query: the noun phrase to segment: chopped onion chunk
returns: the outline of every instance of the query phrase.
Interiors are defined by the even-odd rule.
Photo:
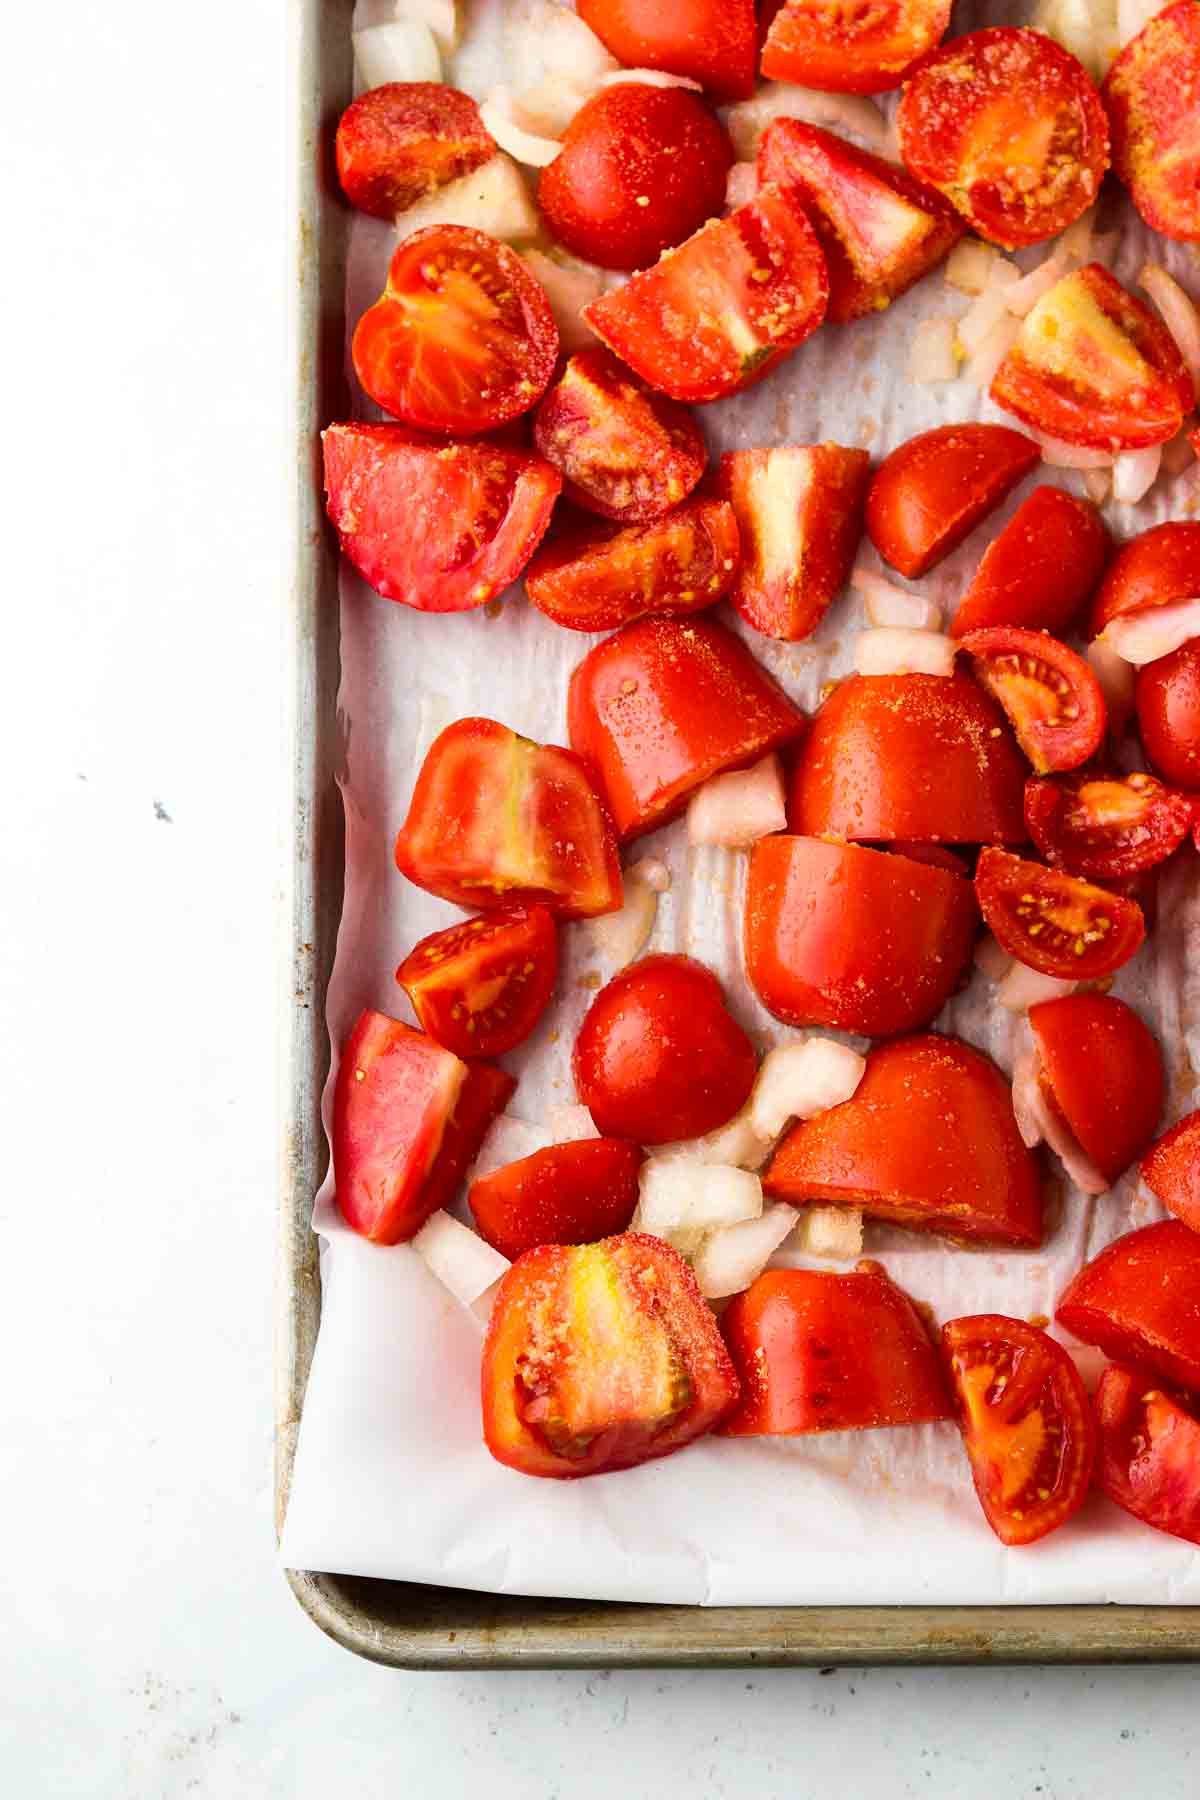
[[[441,61],[437,45],[428,24],[419,19],[405,18],[386,22],[352,33],[352,41],[357,77],[364,91],[392,82],[440,82],[442,78]]]
[[[760,1067],[750,1102],[752,1126],[761,1139],[775,1140],[792,1118],[806,1119],[852,1098],[865,1072],[865,1059],[855,1051],[835,1040],[815,1036],[771,1050]]]
[[[958,644],[955,640],[936,632],[897,627],[868,630],[858,633],[855,646],[855,664],[857,672],[864,676],[904,673],[923,673],[947,677],[952,676]]]
[[[463,1305],[469,1306],[499,1280],[511,1264],[479,1236],[442,1209],[434,1213],[411,1241],[412,1247],[441,1282]]]
[[[1200,637],[1200,598],[1189,598],[1121,615],[1109,622],[1099,640],[1127,662],[1139,667],[1170,654],[1192,638]]]
[[[744,1290],[758,1277],[773,1254],[794,1229],[797,1221],[797,1209],[784,1203],[766,1205],[760,1217],[720,1229],[704,1240],[693,1259],[693,1270],[702,1294],[709,1299],[724,1298]]]
[[[748,769],[714,775],[693,794],[687,810],[688,839],[692,845],[715,845],[731,848],[748,848],[764,836],[783,830],[786,824],[784,785],[778,757],[773,752]]]
[[[538,217],[517,167],[508,156],[497,154],[475,171],[449,184],[406,209],[397,219],[397,230],[402,238],[428,226],[445,224],[469,226],[509,244],[535,237],[540,229]]]
[[[761,1182],[755,1173],[726,1165],[704,1164],[652,1157],[643,1165],[639,1180],[638,1227],[649,1233],[671,1239],[675,1233],[706,1233],[750,1219],[757,1219],[764,1209]]]
[[[1014,959],[1009,969],[998,982],[994,998],[1007,1011],[1019,1013],[1027,1012],[1031,1006],[1073,993],[1078,986],[1076,982],[1053,977],[1037,971]]]

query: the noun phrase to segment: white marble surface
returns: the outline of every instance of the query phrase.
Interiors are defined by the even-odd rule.
[[[6,1277],[0,1311],[0,1516],[8,1548],[0,1574],[0,1783],[13,1800],[379,1796],[576,1796],[877,1794],[1181,1799],[1198,1791],[1196,1676],[1188,1670],[402,1675],[363,1665],[326,1642],[300,1614],[274,1565],[270,1513],[270,1288],[275,1174],[273,976],[279,809],[282,404],[284,0],[219,0],[183,10],[139,0],[104,8],[74,3],[5,13],[0,163],[6,169],[3,476],[8,649],[1,723],[6,767],[1,940],[8,1173],[0,1198]]]

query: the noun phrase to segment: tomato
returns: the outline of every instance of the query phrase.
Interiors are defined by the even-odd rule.
[[[962,854],[947,849],[939,844],[923,843],[907,840],[900,840],[877,846],[882,850],[958,876],[972,877],[969,863]]]
[[[977,1494],[992,1531],[1007,1546],[1023,1546],[1043,1538],[1075,1516],[1088,1496],[1096,1451],[1096,1433],[1086,1390],[1070,1354],[1044,1332],[1024,1321],[999,1315],[977,1315],[950,1320],[943,1328],[942,1343],[957,1396],[960,1420]]]
[[[395,850],[396,865],[416,885],[462,906],[493,910],[508,903],[545,905],[559,918],[591,917],[619,909],[623,892],[613,830],[584,767],[572,751],[531,742],[495,721],[477,718],[457,721],[442,732],[427,752]]]
[[[1141,1164],[1141,1179],[1168,1210],[1194,1230],[1200,1232],[1200,1111],[1193,1111],[1180,1120],[1150,1147]]]
[[[1040,1085],[1090,1160],[1111,1185],[1145,1149],[1153,1135],[1163,1107],[1165,1077],[1161,1052],[1152,1034],[1129,1006],[1112,996],[1091,992],[1081,992],[1032,1006],[1028,1016],[1040,1062]]]
[[[720,1325],[742,1388],[739,1404],[719,1429],[727,1436],[790,1435],[909,1425],[951,1417],[950,1400],[935,1348],[912,1302],[877,1265],[864,1264],[850,1275],[806,1269],[769,1270],[731,1300]]]
[[[1160,1388],[1144,1373],[1111,1364],[1104,1372],[1094,1402],[1099,1445],[1095,1484],[1113,1501],[1147,1525],[1200,1545],[1200,1423],[1194,1403]]]
[[[1163,1379],[1191,1390],[1200,1389],[1200,1237],[1176,1218],[1133,1231],[1111,1243],[1076,1274],[1060,1300],[1055,1316],[1068,1331],[1119,1361],[1151,1369]]]
[[[1069,443],[1118,451],[1163,443],[1176,435],[1196,399],[1193,383],[1172,337],[1154,313],[1123,288],[1102,265],[1095,263],[1062,278],[1033,306],[991,384],[990,397],[1019,420]]]
[[[950,635],[960,637],[977,630],[1000,627],[1043,629],[1060,635],[1070,627],[1099,582],[1112,544],[1096,507],[1055,487],[1039,486],[1028,496],[983,554],[949,628]]]
[[[1149,761],[1163,778],[1176,786],[1194,792],[1200,789],[1200,640],[1191,640],[1174,652],[1139,669],[1135,690],[1135,705],[1142,743]]]
[[[978,919],[972,887],[961,871],[957,875],[897,855],[816,838],[779,835],[763,838],[753,847],[748,878],[744,927],[745,970],[754,992],[774,1015],[793,1025],[817,1024],[874,1037],[890,1036],[929,1023],[955,989],[972,954]]]
[[[827,319],[839,323],[879,311],[917,282],[942,260],[963,233],[963,225],[941,196],[877,156],[853,147],[835,135],[794,119],[780,119],[769,125],[761,141],[756,165],[760,182],[794,186],[802,198],[827,260],[830,291]]]
[[[632,276],[625,285],[585,305],[582,317],[619,356],[652,385],[681,401],[709,401],[734,393],[760,379],[822,324],[828,300],[828,281],[821,247],[804,210],[788,190],[769,186],[725,218],[712,221],[652,267]]]
[[[346,108],[337,127],[335,149],[338,178],[351,204],[368,215],[391,220],[424,196],[473,171],[496,155],[496,144],[484,126],[477,103],[466,94],[438,82],[391,82],[363,93]]]
[[[684,500],[702,478],[708,458],[704,439],[689,410],[645,385],[606,350],[599,346],[572,355],[540,404],[533,424],[537,451],[562,474],[565,497],[596,514],[625,524],[656,519]]]
[[[618,60],[628,68],[653,68],[693,79],[723,100],[743,100],[753,95],[758,44],[754,0],[675,0],[667,7],[659,0],[577,0],[576,11]]]
[[[765,77],[828,91],[870,94],[897,88],[921,58],[941,41],[949,24],[952,0],[785,0],[770,27],[763,50],[762,72]]]
[[[709,618],[695,617],[685,620],[642,619],[593,648],[572,674],[568,698],[570,743],[596,773],[623,842],[668,822],[683,810],[692,792],[714,774],[749,765],[801,735],[806,719],[735,636]]]
[[[732,600],[741,617],[766,635],[795,642],[811,634],[846,581],[861,536],[863,504],[870,466],[867,452],[829,444],[739,450],[722,455],[719,486],[736,513],[742,548],[742,563]]]
[[[1076,768],[1098,752],[1104,740],[1107,720],[1104,696],[1096,676],[1083,658],[1046,632],[1000,627],[971,632],[962,639],[962,647],[972,657],[977,678],[1004,708],[1021,747],[1038,773]]]
[[[762,1179],[765,1193],[793,1204],[847,1205],[912,1229],[938,1231],[958,1239],[1036,1246],[1042,1241],[1041,1186],[1037,1165],[1016,1130],[1009,1085],[987,1057],[954,1037],[926,1034],[886,1043],[870,1051],[863,1079],[851,1100],[794,1124],[775,1151]]]
[[[839,683],[820,708],[793,768],[788,797],[788,829],[801,835],[873,840],[904,840],[967,843],[1025,840],[1022,804],[1026,767],[1000,709],[968,675],[938,676],[903,674],[871,677],[852,676]]]
[[[732,507],[720,500],[693,499],[649,523],[614,526],[592,521],[567,530],[543,545],[528,567],[526,583],[530,601],[558,624],[590,633],[610,629],[648,615],[684,615],[712,606],[729,590],[737,575],[740,551],[738,527]]]
[[[503,1110],[517,1083],[502,1070],[486,1063],[467,1064],[423,1034],[383,1014],[367,1010],[360,1015],[342,1052],[335,1088],[332,1137],[335,1186],[339,1210],[352,1229],[376,1243],[392,1245],[413,1236],[433,1212],[451,1200],[493,1120]]]
[[[453,612],[481,606],[519,576],[547,528],[562,482],[556,471],[538,457],[478,443],[420,444],[401,426],[349,423],[330,425],[322,435],[327,509],[346,557],[380,596],[429,612]],[[421,531],[412,531],[413,518],[421,519]]]
[[[1114,972],[1132,957],[1145,937],[1145,921],[1136,901],[998,849],[984,848],[976,872],[976,890],[984,921],[1005,950],[1031,969],[1064,980],[1096,980]]]
[[[1112,562],[1097,593],[1087,635],[1099,636],[1114,618],[1193,598],[1200,588],[1200,522],[1168,521],[1145,531],[1122,546]]]
[[[941,426],[915,436],[886,456],[876,472],[867,495],[866,522],[869,535],[880,555],[909,578],[921,576],[955,549],[987,514],[993,511],[1041,459],[1040,447],[1025,435],[990,423]]]
[[[1163,861],[1179,847],[1192,828],[1193,814],[1189,798],[1163,786],[1155,777],[1139,771],[1125,776],[1081,769],[1069,775],[1030,780],[1026,786],[1025,815],[1031,837],[1047,859],[1079,875],[1100,880],[1127,877]]]
[[[1200,88],[1200,17],[1193,0],[1180,0],[1156,14],[1127,45],[1113,63],[1101,92],[1111,126],[1114,170],[1128,187],[1136,208],[1149,226],[1176,240],[1200,241],[1200,141],[1196,129],[1196,98]]]
[[[573,1064],[578,1093],[601,1133],[650,1145],[695,1138],[726,1123],[747,1099],[757,1072],[757,1057],[750,1039],[728,1011],[719,980],[707,967],[683,955],[652,955],[628,966],[601,988],[585,1016],[576,1041]]]
[[[733,161],[732,147],[722,126],[698,97],[687,89],[630,82],[604,87],[585,102],[565,130],[559,155],[540,173],[537,200],[555,237],[572,253],[602,267],[621,270],[643,269],[723,211],[727,173]]]
[[[637,1145],[612,1138],[593,1138],[556,1145],[494,1171],[472,1182],[467,1200],[482,1237],[511,1262],[542,1244],[586,1244],[623,1232],[629,1224],[638,1201],[638,1174],[643,1154]]]
[[[558,943],[554,918],[545,906],[520,907],[463,921],[421,939],[396,971],[396,980],[405,990],[423,1028],[435,1041],[462,1057],[496,1057],[513,1049],[531,1034],[550,1001],[558,973]]]
[[[360,318],[352,341],[352,359],[359,382],[371,400],[404,422],[435,433],[482,433],[515,418],[536,405],[552,376],[559,349],[558,332],[546,296],[522,259],[507,246],[468,226],[432,225],[403,238],[391,258],[384,294]]]

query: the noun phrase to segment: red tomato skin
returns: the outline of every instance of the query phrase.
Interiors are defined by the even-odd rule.
[[[547,529],[562,482],[557,472],[538,457],[475,442],[436,446],[415,442],[406,428],[380,424],[333,424],[322,434],[327,508],[344,554],[372,588],[384,598],[429,612],[455,612],[480,607],[518,578]],[[422,533],[411,532],[413,514],[423,519]],[[473,541],[479,546],[474,555],[464,558],[463,547]]]
[[[985,923],[1006,951],[1030,968],[1063,980],[1097,980],[1112,973],[1131,959],[1145,938],[1145,921],[1137,900],[988,846],[981,852],[975,876],[976,890]],[[1057,933],[1029,932],[1023,927],[1021,914],[1033,902],[1043,901],[1052,918],[1057,909],[1088,908],[1110,921],[1109,927],[1086,927],[1063,943]]]
[[[957,639],[972,631],[1004,627],[1046,630],[1059,637],[1067,632],[1098,585],[1113,545],[1098,510],[1090,503],[1049,485],[1036,487],[985,551],[948,630]]]
[[[1200,791],[1200,640],[1191,640],[1169,655],[1140,668],[1135,685],[1135,705],[1142,745],[1152,766],[1165,782],[1193,793]]]
[[[668,7],[659,0],[579,0],[576,9],[581,18],[626,68],[650,68],[692,78],[722,101],[744,100],[754,93],[758,44],[754,0],[676,0]]]
[[[1121,546],[1097,592],[1088,630],[1089,637],[1099,636],[1114,618],[1196,596],[1200,582],[1200,522],[1168,521],[1145,531]]]
[[[563,532],[542,545],[527,569],[526,586],[531,603],[562,627],[589,632],[611,630],[646,616],[682,617],[706,609],[723,597],[736,579],[740,555],[739,529],[732,507],[718,500],[694,499],[647,523],[618,526],[591,522]]]
[[[849,1274],[797,1269],[767,1270],[732,1300],[722,1317],[721,1328],[741,1385],[740,1403],[720,1427],[720,1436],[796,1435],[910,1425],[950,1418],[951,1402],[937,1354],[913,1303],[877,1266]]]
[[[954,843],[1024,842],[1023,790],[1027,769],[1002,712],[967,674],[947,678],[916,674],[845,678],[824,702],[794,763],[788,795],[788,829],[800,835],[875,841],[909,840]]]
[[[805,728],[805,718],[755,660],[739,638],[709,619],[697,616],[684,620],[642,619],[592,649],[572,674],[568,698],[569,738],[574,749],[595,772],[623,843],[669,821],[683,810],[691,793],[712,775],[748,765],[797,738]]]
[[[1022,749],[1038,774],[1077,768],[1099,752],[1106,733],[1107,715],[1103,692],[1093,671],[1082,657],[1048,633],[1001,626],[974,632],[962,638],[963,649],[973,658],[977,679],[1004,707]],[[1023,716],[1020,684],[1035,679],[1044,692],[1058,698],[1058,711],[1048,717]],[[1017,682],[1015,695],[1009,684]]]
[[[587,1244],[622,1233],[628,1227],[638,1201],[638,1174],[643,1155],[638,1145],[612,1138],[594,1138],[552,1146],[473,1181],[468,1192],[468,1203],[480,1235],[510,1262],[543,1244]]]
[[[1189,1402],[1158,1387],[1152,1375],[1112,1364],[1105,1369],[1094,1398],[1099,1445],[1095,1484],[1115,1503],[1149,1526],[1195,1544],[1200,1544],[1200,1420]]]
[[[1141,1179],[1166,1209],[1196,1232],[1200,1232],[1200,1111],[1193,1111],[1180,1120],[1152,1145],[1141,1162]]]
[[[983,518],[997,507],[1040,460],[1040,446],[1022,433],[988,423],[941,426],[915,436],[889,454],[876,471],[866,498],[866,528],[881,557],[909,578],[920,577],[957,547]]]
[[[1133,1009],[1114,997],[1092,992],[1080,992],[1033,1006],[1028,1015],[1040,1061],[1042,1083],[1086,1155],[1112,1185],[1152,1140],[1162,1112],[1165,1092],[1165,1072],[1159,1045]]]
[[[1118,880],[1131,877],[1164,861],[1180,846],[1192,828],[1194,808],[1187,797],[1164,787],[1155,777],[1140,771],[1124,777],[1095,770],[1078,770],[1067,776],[1030,778],[1025,792],[1025,816],[1030,835],[1047,860],[1093,880]],[[1103,815],[1119,797],[1123,809],[1136,807],[1138,813],[1108,827]]]
[[[811,635],[845,583],[862,534],[863,508],[870,466],[868,453],[828,443],[814,446],[786,446],[724,453],[720,465],[720,489],[736,513],[743,558],[731,601],[741,616],[764,635],[794,642]]]
[[[679,88],[660,88],[632,81],[603,88],[584,103],[565,130],[559,155],[539,175],[537,201],[555,237],[573,254],[607,269],[630,270],[645,268],[723,211],[727,171],[735,159],[724,129],[695,93]]]
[[[1111,125],[1114,170],[1128,188],[1136,208],[1148,225],[1174,240],[1200,242],[1200,204],[1197,197],[1200,167],[1194,129],[1197,95],[1200,91],[1200,17],[1192,0],[1181,0],[1157,13],[1121,51],[1110,69],[1101,92]]]
[[[600,990],[585,1016],[576,1041],[573,1064],[578,1093],[601,1134],[650,1145],[694,1138],[722,1126],[737,1112],[750,1093],[757,1070],[756,1050],[728,1009],[719,980],[704,965],[680,955],[653,955],[627,966]]]
[[[851,1100],[792,1126],[774,1153],[762,1179],[765,1193],[791,1204],[842,1204],[917,1230],[937,1231],[957,1239],[1036,1247],[1042,1241],[1041,1184],[1036,1162],[1020,1138],[1013,1115],[1010,1086],[988,1058],[954,1037],[928,1034],[888,1041],[870,1052],[862,1082]]]
[[[1066,1329],[1119,1362],[1154,1371],[1159,1378],[1194,1392],[1200,1388],[1200,1236],[1175,1218],[1132,1231],[1108,1245],[1076,1274],[1059,1302],[1055,1317]]]
[[[338,177],[346,197],[357,210],[390,221],[421,198],[478,168],[496,153],[496,144],[483,124],[479,108],[470,96],[438,82],[397,82],[381,85],[358,96],[344,111],[337,127],[335,150]]]
[[[762,70],[764,77],[828,91],[873,94],[897,88],[944,35],[950,22],[951,0],[926,0],[852,9],[831,0],[784,0],[770,26],[763,49]]]
[[[777,1017],[792,1025],[820,1025],[874,1037],[891,1036],[929,1023],[955,989],[971,956],[979,918],[971,884],[965,877],[897,855],[821,839],[776,835],[758,841],[751,856],[746,895],[744,950],[747,978],[762,1003]]]
[[[395,973],[397,982],[404,988],[426,1034],[459,1057],[495,1057],[513,1050],[531,1034],[550,1001],[558,974],[558,942],[554,918],[547,907],[531,906],[462,922],[421,939]],[[501,992],[483,1003],[481,992],[502,981]]]

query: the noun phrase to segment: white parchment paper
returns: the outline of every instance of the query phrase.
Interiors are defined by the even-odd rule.
[[[1030,1549],[1005,1551],[979,1512],[956,1428],[944,1425],[803,1439],[709,1440],[637,1470],[565,1484],[527,1479],[494,1463],[480,1441],[479,1329],[406,1246],[377,1249],[342,1228],[327,1182],[314,1213],[322,1241],[323,1317],[306,1399],[281,1555],[290,1566],[549,1596],[718,1604],[853,1603],[1200,1602],[1200,1554],[1093,1497],[1073,1525]],[[513,589],[501,606],[453,617],[427,616],[379,599],[345,567],[341,587],[343,784],[347,823],[347,892],[327,1010],[335,1060],[324,1102],[327,1123],[339,1046],[363,1006],[411,1018],[392,972],[415,939],[461,915],[401,879],[391,853],[423,754],[438,731],[455,717],[486,713],[541,741],[564,742],[567,678],[594,639],[555,627]],[[823,329],[760,388],[699,412],[712,449],[830,439],[882,455],[919,430],[950,421],[1004,417],[963,382],[919,387],[904,372],[917,320],[960,313],[966,304],[935,275],[876,319]],[[1038,1252],[969,1251],[868,1222],[865,1249],[940,1320],[976,1310],[1048,1316],[1071,1273],[1108,1241],[1162,1213],[1131,1175],[1099,1200],[1063,1188]],[[662,856],[673,872],[649,948],[690,952],[723,974],[733,1008],[763,1048],[789,1037],[748,992],[739,947],[745,857],[725,851],[689,851],[678,822],[635,847]],[[1164,880],[1158,930],[1114,986],[1156,1029],[1170,1066],[1168,1119],[1192,1106],[1200,1044],[1200,961],[1187,955],[1200,933],[1197,861],[1189,850]],[[561,997],[529,1043],[507,1061],[521,1081],[509,1111],[533,1122],[574,1099],[569,1056],[578,1023],[605,968],[583,925],[566,927]],[[792,695],[811,711],[824,681],[848,668],[849,634],[862,623],[857,597],[844,595],[811,642],[778,646],[735,624]],[[479,96],[497,79],[524,80],[507,26],[530,6],[515,0],[465,0],[471,26],[454,77]],[[938,1019],[1011,1069],[1017,1023],[992,1003],[979,974]],[[346,304],[350,326],[381,289],[393,232],[363,218],[354,225]],[[1042,469],[924,585],[952,605],[991,536],[1040,478],[1071,487],[1079,477]],[[1196,472],[1160,485],[1140,508],[1108,507],[1109,524],[1122,537],[1200,506]],[[1124,201],[1104,201],[1125,230],[1114,272],[1132,285],[1150,240]],[[1153,239],[1154,254],[1195,286],[1187,251]],[[1014,8],[972,8],[957,26],[1020,20]]]

